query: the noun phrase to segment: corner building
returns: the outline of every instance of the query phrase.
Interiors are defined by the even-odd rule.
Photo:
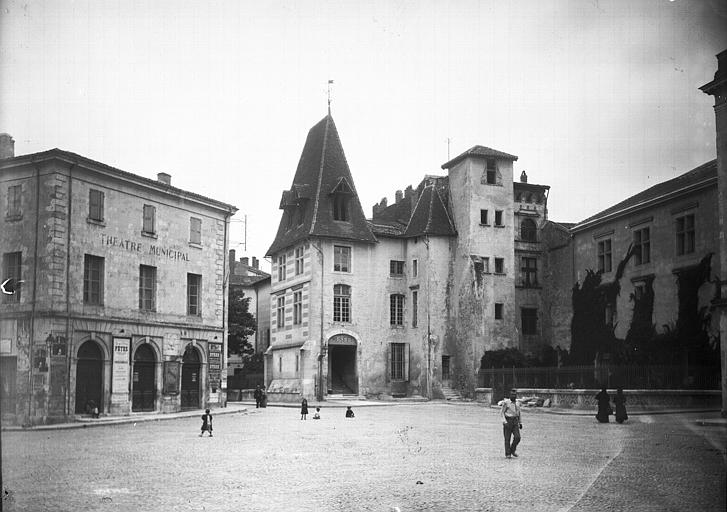
[[[425,176],[419,187],[396,192],[396,204],[388,205],[385,199],[375,206],[371,220],[365,218],[333,119],[328,115],[309,131],[291,188],[283,192],[280,207],[283,211],[277,235],[267,253],[272,259],[271,308],[271,344],[266,353],[266,380],[269,392],[295,401],[301,395],[417,396],[442,397],[452,388],[469,391],[475,388],[477,372],[484,351],[511,346],[537,352],[544,344],[542,320],[543,303],[538,273],[543,265],[540,233],[547,224],[547,186],[528,184],[524,172],[519,183],[513,182],[513,163],[518,157],[478,145],[444,164],[448,176]]]
[[[60,149],[14,157],[11,145],[0,162],[0,235],[3,279],[11,277],[23,281],[15,295],[4,295],[0,317],[0,360],[2,364],[2,410],[4,422],[31,423],[58,421],[86,411],[94,404],[102,414],[125,415],[140,411],[172,412],[187,408],[225,406],[225,374],[228,223],[236,207],[170,186],[171,176],[160,172],[156,182]],[[13,140],[5,134],[2,142],[5,149]]]

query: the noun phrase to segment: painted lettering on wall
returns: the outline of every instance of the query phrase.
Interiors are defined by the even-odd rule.
[[[189,254],[185,252],[169,247],[154,245],[145,246],[142,242],[138,242],[126,239],[116,236],[112,236],[105,233],[101,233],[101,241],[102,245],[113,247],[129,252],[133,252],[141,254],[151,254],[157,256],[166,258],[175,261],[189,261]]]

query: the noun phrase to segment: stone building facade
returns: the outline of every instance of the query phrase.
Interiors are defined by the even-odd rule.
[[[547,186],[528,183],[524,172],[519,182],[513,181],[513,164],[518,157],[478,145],[443,165],[447,176],[426,176],[417,187],[396,192],[396,203],[389,205],[385,199],[375,206],[371,220],[364,216],[333,120],[330,114],[310,130],[291,188],[283,192],[280,207],[283,213],[278,232],[267,254],[272,258],[271,344],[266,353],[266,380],[269,392],[284,397],[342,395],[440,397],[451,387],[468,393],[475,387],[477,371],[485,350],[510,347],[536,352],[546,344],[542,280],[546,279],[542,234],[547,227]]]
[[[228,272],[227,253],[229,221],[236,207],[173,187],[167,174],[161,173],[153,181],[59,149],[15,157],[11,148],[4,151],[0,166],[0,243],[4,276],[23,281],[15,295],[4,295],[0,319],[0,359],[2,363],[3,421],[24,423],[62,420],[97,407],[101,414],[125,415],[138,411],[167,412],[225,404],[226,305]],[[4,149],[12,139],[4,137]]]

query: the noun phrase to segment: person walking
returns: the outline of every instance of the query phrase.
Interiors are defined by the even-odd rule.
[[[303,398],[301,406],[301,420],[307,420],[308,408],[308,404],[307,399]]]
[[[521,439],[520,429],[522,428],[520,407],[517,403],[517,391],[512,389],[508,398],[504,399],[502,404],[501,413],[505,446],[505,454],[506,458],[517,457],[516,449]]]
[[[259,384],[258,384],[254,392],[254,398],[256,402],[256,408],[260,408],[262,404],[263,394],[263,393]]]
[[[213,436],[212,431],[212,416],[210,413],[210,409],[206,409],[205,414],[201,416],[202,422],[201,431],[199,436],[202,437],[206,430],[209,434],[209,438]]]
[[[617,423],[621,424],[628,419],[625,406],[626,400],[625,396],[622,388],[617,388],[617,392],[614,399],[615,409],[615,419]]]
[[[598,404],[598,410],[596,415],[596,419],[601,423],[609,423],[609,416],[612,412],[610,401],[610,397],[607,392],[605,386],[595,397]]]

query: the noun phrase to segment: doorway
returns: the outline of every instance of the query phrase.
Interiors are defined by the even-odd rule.
[[[444,355],[442,357],[442,364],[441,369],[442,375],[441,380],[442,378],[442,387],[450,387],[450,356]]]
[[[143,344],[138,347],[134,356],[132,404],[132,411],[136,412],[145,411],[153,411],[155,403],[156,393],[155,368],[155,355],[153,349],[147,344]]]
[[[82,344],[78,351],[78,358],[76,370],[76,389],[75,414],[81,414],[89,412],[94,407],[98,407],[99,412],[103,412],[103,358],[101,350],[96,342],[89,340]]]
[[[13,356],[7,357],[0,357],[0,411],[4,414],[16,414],[16,386],[17,364],[17,357]]]
[[[356,350],[355,339],[347,336],[347,340],[329,341],[328,355],[329,359],[329,394],[358,394],[358,379],[356,369]]]
[[[193,409],[200,408],[200,358],[197,349],[189,345],[186,349],[183,357],[181,391],[181,407],[184,409]]]

